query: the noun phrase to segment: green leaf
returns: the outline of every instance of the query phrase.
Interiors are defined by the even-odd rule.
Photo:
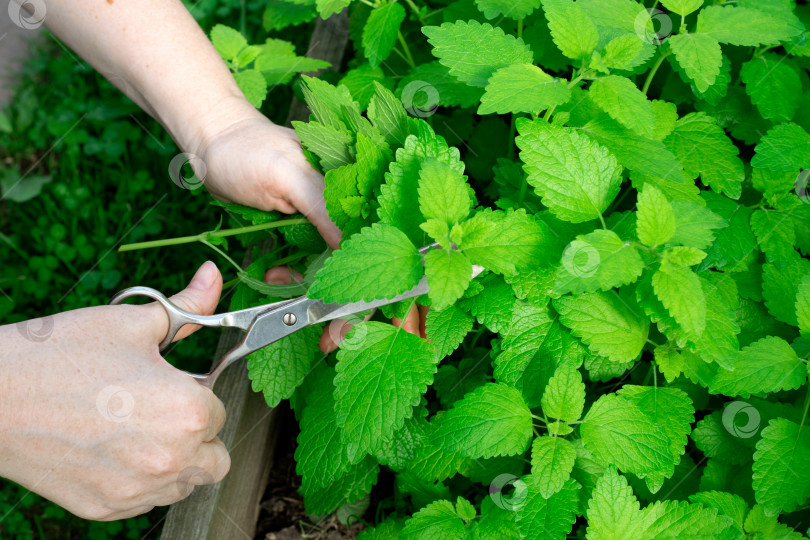
[[[437,61],[419,65],[400,81],[398,92],[406,108],[412,110],[418,116],[425,116],[432,110],[430,106],[463,107],[477,106],[483,93],[483,87],[471,86],[451,75],[449,69]],[[418,93],[424,93],[428,102],[420,108],[415,102]],[[494,68],[493,73],[498,70]]]
[[[597,481],[587,508],[587,540],[617,540],[627,538],[643,538],[645,526],[642,519],[639,503],[625,477],[617,473],[615,467],[610,467]]]
[[[532,431],[531,413],[520,394],[515,388],[497,383],[487,383],[467,395],[442,417],[437,422],[431,441],[450,451],[474,458],[486,458],[504,455],[516,455],[525,452],[531,439]]]
[[[610,75],[599,79],[592,83],[589,92],[591,99],[614,119],[626,127],[645,137],[654,138],[655,116],[652,105],[634,83],[627,78],[616,75]]]
[[[339,84],[348,88],[354,98],[364,110],[369,106],[371,98],[375,95],[375,85],[385,82],[385,74],[381,67],[373,67],[369,64],[361,64],[357,68],[347,71],[344,77],[340,80]]]
[[[637,405],[631,401],[610,393],[599,398],[585,416],[580,427],[580,432],[586,449],[592,453],[595,459],[606,465],[614,465],[624,471],[633,473],[642,478],[648,475],[664,470],[673,470],[672,444],[663,427],[653,420]]]
[[[499,276],[495,274],[489,274],[476,280],[471,283],[470,292],[474,291],[473,285],[483,285],[482,290],[470,296],[469,294],[459,302],[459,306],[468,311],[482,324],[492,331],[498,333],[503,332],[507,327],[511,318],[511,312],[516,301],[512,288]]]
[[[269,87],[290,82],[296,73],[321,70],[331,65],[327,62],[313,58],[296,56],[294,44],[286,41],[275,39],[267,39],[264,45],[260,47],[261,53],[256,57],[254,66],[256,70],[261,72]]]
[[[430,288],[429,293],[432,307],[438,310],[443,310],[455,303],[463,294],[470,282],[472,275],[472,265],[467,257],[458,251],[447,249],[433,249],[425,255],[425,274]]]
[[[658,501],[649,506],[642,511],[643,518],[647,525],[646,538],[722,538],[727,530],[732,524],[731,519],[724,516],[718,516],[714,509],[705,509],[699,504],[690,504],[684,501],[667,500],[662,502]]]
[[[610,293],[597,292],[562,297],[554,301],[554,306],[560,316],[560,320],[596,354],[608,357],[611,361],[620,363],[634,360],[638,357],[646,342],[649,329],[649,321],[641,312],[640,308],[626,301],[614,292]]]
[[[400,30],[400,27],[406,16],[405,8],[400,4],[393,1],[379,6],[372,10],[363,29],[362,38],[362,44],[365,55],[372,67],[376,67],[386,60],[392,51]]]
[[[591,233],[579,236],[566,247],[562,257],[562,263],[558,270],[554,289],[556,293],[563,294],[570,292],[579,293],[600,290],[604,291],[634,282],[641,274],[645,266],[637,249],[628,242],[624,242],[611,230],[597,229]]]
[[[655,49],[634,33],[627,33],[619,36],[608,42],[602,54],[602,62],[607,69],[631,70],[645,63],[652,55]]]
[[[369,301],[376,298],[391,298],[414,287],[422,277],[421,257],[416,248],[401,231],[389,225],[375,224],[347,240],[340,250],[335,251],[317,274],[314,282],[307,293],[310,298],[320,298],[329,303],[340,302]]]
[[[692,201],[676,200],[670,202],[675,216],[676,228],[675,233],[671,239],[671,243],[703,250],[711,246],[715,238],[715,229],[720,229],[729,225],[722,217],[713,212],[707,207]]]
[[[810,276],[804,276],[798,288],[796,303],[796,311],[798,326],[802,335],[810,338]]]
[[[428,313],[426,319],[426,335],[439,359],[446,357],[458,347],[472,328],[474,319],[463,310],[453,305],[444,310],[431,309]]]
[[[761,339],[741,350],[735,358],[733,370],[720,370],[710,385],[710,392],[733,396],[739,395],[746,397],[752,394],[792,389],[796,389],[807,381],[807,369],[792,347],[782,338],[770,336]]]
[[[793,172],[810,167],[810,135],[800,126],[794,123],[783,123],[771,128],[761,139],[755,149],[755,154],[751,161],[751,166],[779,171]]]
[[[507,510],[498,505],[493,502],[492,495],[487,495],[483,500],[481,504],[481,517],[477,530],[481,538],[496,538],[504,540],[519,540],[520,537],[515,520],[515,514],[512,510]]]
[[[422,214],[426,220],[432,219],[443,220],[450,226],[465,219],[469,215],[472,205],[470,190],[464,176],[460,174],[449,165],[434,158],[427,158],[422,164],[419,176],[419,201]]]
[[[558,48],[565,56],[574,60],[580,60],[591,54],[597,46],[599,35],[597,28],[584,10],[579,5],[567,0],[545,3],[544,8],[550,31],[554,42]]]
[[[318,345],[320,332],[320,328],[316,326],[311,326],[303,329],[248,355],[248,373],[252,383],[252,389],[257,392],[261,391],[270,407],[276,407],[281,400],[290,398],[297,387],[303,382],[319,352]]]
[[[753,255],[757,247],[756,240],[750,226],[751,209],[725,197],[715,195],[710,192],[703,192],[702,197],[706,202],[708,208],[727,222],[728,226],[718,231],[715,242],[707,251],[707,257],[701,265],[701,269],[715,267],[734,272],[745,270],[753,259]]]
[[[260,107],[266,97],[268,90],[267,83],[262,73],[255,69],[252,69],[238,72],[233,75],[236,82],[242,92],[249,103],[255,107]]]
[[[763,505],[766,513],[772,515],[783,512],[790,513],[805,501],[810,493],[810,468],[806,467],[810,459],[810,431],[802,429],[795,423],[783,418],[778,418],[770,421],[769,425],[762,431],[762,437],[756,446],[753,469],[753,484],[757,502]]]
[[[517,20],[523,19],[528,16],[541,6],[541,0],[475,0],[476,5],[480,11],[484,13],[485,17],[490,20],[494,19],[502,15]]]
[[[569,422],[575,422],[581,417],[585,402],[585,387],[579,370],[569,364],[558,367],[546,388],[541,403],[544,414],[549,417]]]
[[[740,496],[728,493],[717,491],[705,491],[693,494],[689,496],[689,500],[694,503],[700,503],[707,507],[718,509],[719,513],[732,518],[733,522],[742,530],[746,515],[749,510],[748,503]]]
[[[746,92],[751,98],[752,103],[756,106],[763,118],[779,122],[791,120],[799,106],[801,97],[802,84],[797,70],[788,63],[784,62],[784,58],[776,55],[764,54],[743,64],[740,73],[741,78],[745,85]]]
[[[745,520],[744,528],[747,533],[755,538],[778,538],[784,540],[800,540],[805,537],[800,533],[795,531],[791,527],[777,522],[777,515],[771,516],[767,515],[767,510],[762,504],[756,504],[751,510]]]
[[[542,537],[555,538],[564,538],[570,533],[578,512],[580,484],[572,479],[568,479],[560,490],[547,498],[542,495],[540,486],[543,481],[533,474],[523,478],[527,488],[527,493],[525,501],[516,511],[516,518],[518,529],[523,538],[534,537],[542,532]]]
[[[575,223],[579,223],[599,218],[616,196],[621,182],[621,168],[614,157],[603,147],[571,129],[549,124],[541,120],[531,121],[519,119],[516,125],[520,135],[516,140],[529,182],[543,199],[543,203],[560,219]]]
[[[532,475],[535,484],[541,497],[548,499],[563,488],[563,486],[570,477],[576,458],[576,451],[569,441],[556,437],[543,436],[533,440],[531,453]]]
[[[325,172],[346,165],[350,165],[354,161],[350,147],[353,141],[352,135],[346,131],[327,126],[317,122],[292,122],[293,126],[298,137],[305,148],[319,157],[321,166]]]
[[[390,438],[394,432],[402,427],[404,420],[412,414],[413,406],[432,382],[438,360],[426,341],[391,325],[375,322],[367,322],[356,325],[341,343],[336,367],[335,392],[337,423],[342,428],[349,455],[353,462],[357,462],[366,454],[380,447],[384,439]]]
[[[722,193],[733,199],[740,198],[742,181],[745,177],[742,161],[738,158],[738,150],[727,136],[722,128],[716,124],[714,119],[702,113],[691,113],[679,119],[673,132],[664,140],[664,144],[677,156],[689,178],[693,179],[700,175],[702,181],[718,193]]]
[[[512,275],[521,270],[527,270],[548,259],[555,243],[550,230],[523,210],[511,211],[502,211],[485,209],[476,213],[462,225],[463,235],[459,248],[472,262],[494,272],[506,275]]]
[[[645,185],[639,194],[637,205],[637,234],[642,243],[648,246],[653,247],[666,243],[672,238],[676,230],[676,220],[673,208],[663,193],[652,185]]]
[[[799,285],[805,276],[810,275],[810,261],[801,257],[794,250],[788,258],[763,264],[763,296],[769,312],[778,320],[792,326],[798,326],[796,315],[795,304]]]
[[[408,540],[460,540],[466,535],[466,527],[463,519],[459,517],[452,503],[446,500],[440,500],[431,503],[416,513],[406,521],[405,527],[399,532],[399,537]]]
[[[703,4],[703,0],[662,0],[661,4],[669,10],[685,17],[699,8]]]
[[[227,61],[235,61],[240,52],[248,46],[248,43],[244,36],[237,30],[221,24],[217,24],[210,30],[210,37],[213,45],[222,58]]]
[[[379,83],[374,82],[374,94],[370,100],[367,115],[373,125],[383,136],[388,144],[392,148],[403,146],[410,132],[407,113],[400,100],[389,90]]]
[[[319,13],[322,19],[327,19],[334,14],[341,12],[345,8],[349,6],[352,0],[316,0],[316,5]]]
[[[703,333],[706,327],[706,300],[697,275],[689,267],[671,264],[663,264],[655,273],[652,278],[652,284],[656,295],[677,323],[690,338],[696,339]]]
[[[728,5],[722,6],[713,5],[705,8],[698,14],[697,27],[697,32],[708,34],[722,43],[744,46],[777,45],[780,41],[785,41],[802,33],[804,29],[802,24],[793,16],[793,20],[770,13],[768,11]]]
[[[433,47],[433,54],[445,66],[450,69],[450,74],[471,86],[485,87],[493,73],[502,68],[514,64],[533,63],[533,56],[531,51],[522,40],[505,34],[502,29],[493,27],[487,23],[481,24],[474,20],[445,23],[439,27],[431,26],[423,27],[422,32],[429,38],[429,42]]]
[[[715,83],[723,62],[722,52],[719,44],[715,38],[707,34],[693,33],[673,35],[667,41],[677,62],[687,75],[694,83],[699,92],[705,92]]]
[[[564,81],[550,76],[537,66],[530,64],[515,64],[500,69],[494,73],[490,79],[478,110],[479,115],[495,113],[499,114],[512,113],[537,113],[541,111],[567,102],[571,98],[571,93]]]

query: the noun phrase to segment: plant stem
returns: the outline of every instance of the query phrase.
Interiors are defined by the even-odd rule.
[[[204,240],[214,237],[227,237],[280,227],[299,224],[308,223],[307,218],[295,218],[239,228],[205,232],[198,235],[151,241],[122,245],[118,251],[122,252],[176,245],[186,244]]]
[[[419,8],[414,4],[413,0],[405,0],[405,2],[417,16],[420,20],[422,22],[422,18],[419,13]]]
[[[653,78],[665,59],[669,54],[662,54],[650,70],[643,86],[642,91],[646,96]]]
[[[508,157],[510,160],[513,159],[515,151],[515,141],[516,119],[514,112],[511,116],[510,127],[509,144]]]
[[[242,267],[223,251],[213,244],[201,238],[200,242],[209,247],[218,253],[226,259],[238,272],[242,272]]]
[[[416,67],[416,65],[413,58],[407,43],[401,31],[398,31],[398,39],[403,48],[404,52],[406,56],[406,60],[412,69]]]
[[[518,38],[522,38],[524,25],[524,20],[525,19],[521,18],[517,21],[517,36]]]

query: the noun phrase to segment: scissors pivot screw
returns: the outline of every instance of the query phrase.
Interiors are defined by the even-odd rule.
[[[297,320],[297,318],[295,314],[291,313],[285,313],[282,319],[283,323],[287,326],[292,326],[296,324]]]

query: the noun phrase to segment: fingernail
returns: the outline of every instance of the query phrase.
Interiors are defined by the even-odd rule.
[[[189,285],[189,288],[200,290],[207,290],[212,287],[216,279],[217,271],[216,265],[210,261],[206,261],[198,270]]]

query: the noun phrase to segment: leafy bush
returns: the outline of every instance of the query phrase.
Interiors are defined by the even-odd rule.
[[[804,168],[810,167],[806,30],[810,10],[787,0],[740,0],[735,5],[703,4],[702,0],[665,0],[657,10],[624,0],[464,0],[456,2],[352,4],[351,34],[357,54],[338,86],[306,77],[301,89],[313,117],[294,126],[314,165],[326,173],[326,205],[332,219],[346,232],[341,248],[322,265],[315,259],[307,276],[309,295],[333,303],[395,296],[426,276],[432,291],[415,302],[427,307],[426,340],[377,321],[357,323],[334,357],[319,361],[316,331],[292,336],[251,356],[249,366],[254,389],[262,391],[271,407],[290,397],[301,427],[296,457],[307,509],[316,515],[342,508],[361,515],[383,467],[395,473],[393,493],[377,510],[383,518],[364,538],[554,538],[761,537],[801,537],[787,525],[806,523],[805,504],[810,493],[807,370],[810,339],[810,200]],[[271,1],[264,18],[275,28],[342,10],[351,0],[307,2]],[[240,284],[235,308],[261,301],[261,294]],[[402,317],[413,301],[384,310]],[[437,242],[423,258],[416,249]],[[487,271],[471,280],[473,264]]]

